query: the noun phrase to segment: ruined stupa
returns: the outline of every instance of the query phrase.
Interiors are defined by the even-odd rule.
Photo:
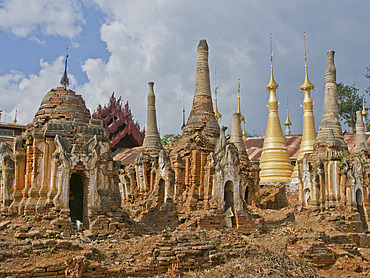
[[[253,199],[257,190],[258,183],[257,178],[258,174],[252,173],[249,161],[242,141],[240,121],[240,114],[237,115],[233,123],[233,140],[235,144],[227,142],[225,135],[226,127],[219,128],[213,109],[209,76],[208,57],[208,47],[205,40],[200,40],[197,50],[197,64],[195,89],[192,109],[181,138],[178,142],[173,142],[164,148],[157,148],[158,139],[155,120],[154,95],[151,87],[148,99],[148,125],[143,147],[133,163],[120,170],[120,187],[123,194],[123,204],[130,204],[141,208],[139,219],[148,223],[155,224],[159,227],[170,227],[178,224],[181,215],[182,222],[193,221],[192,215],[202,211],[202,217],[197,216],[197,226],[201,228],[221,227],[225,225],[224,211],[229,211],[231,225],[241,229],[249,230],[257,225],[246,215],[244,210],[247,200]],[[151,136],[154,140],[147,140],[147,136]]]
[[[14,148],[11,152],[12,167],[10,171],[14,179],[1,183],[9,193],[6,197],[7,199],[2,208],[14,213],[23,214],[31,214],[37,212],[42,212],[46,214],[52,211],[62,213],[64,221],[55,226],[69,226],[71,222],[78,220],[84,224],[85,228],[90,228],[97,217],[107,211],[115,211],[119,206],[120,195],[116,182],[118,178],[118,169],[113,162],[113,156],[109,145],[109,141],[99,120],[92,119],[83,99],[73,91],[66,88],[65,76],[63,86],[49,91],[43,99],[39,108],[32,122],[28,124],[25,132],[20,136],[16,138]]]
[[[338,105],[338,100],[336,82],[336,70],[334,64],[334,50],[327,51],[328,58],[328,62],[325,74],[325,89],[323,113],[321,123],[312,154],[306,153],[303,159],[297,161],[299,170],[299,177],[300,181],[299,188],[299,199],[298,204],[304,207],[308,207],[319,208],[323,210],[333,207],[338,207],[341,202],[346,202],[346,198],[351,198],[346,193],[346,187],[351,185],[343,180],[348,173],[350,160],[346,157],[348,154],[348,148],[344,140],[341,127],[339,120]],[[313,130],[310,135],[313,136]]]
[[[338,108],[338,95],[336,81],[336,69],[334,63],[334,57],[335,51],[329,50],[327,53],[328,61],[325,73],[325,83],[324,104],[322,117],[321,122],[316,139],[317,143],[326,143],[332,131],[334,138],[333,142],[341,148],[348,148],[344,140],[342,129],[340,124]]]
[[[195,89],[192,107],[188,120],[183,129],[183,133],[179,145],[180,149],[183,144],[188,144],[183,141],[187,141],[188,137],[193,137],[197,134],[201,134],[204,141],[203,149],[209,151],[213,150],[220,133],[219,125],[215,117],[213,108],[210,81],[208,61],[208,46],[206,40],[200,40],[197,49],[197,57],[196,76]]]
[[[146,132],[143,143],[143,148],[146,149],[155,150],[159,150],[163,148],[158,130],[157,124],[156,113],[155,103],[154,86],[154,82],[149,82],[148,104],[147,107],[147,125]]]

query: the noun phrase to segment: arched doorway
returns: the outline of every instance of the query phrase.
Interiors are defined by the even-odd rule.
[[[247,204],[250,204],[250,190],[249,186],[246,186],[244,199]]]
[[[236,222],[234,206],[234,194],[233,189],[234,185],[232,181],[227,181],[225,185],[224,192],[224,207],[225,213],[230,207],[233,214],[232,218],[231,216],[232,226],[236,226]]]
[[[71,222],[76,224],[76,219],[83,223],[83,212],[84,206],[83,197],[84,193],[83,186],[83,182],[81,177],[79,174],[73,173],[71,176],[70,180],[69,193],[69,202],[70,214]]]
[[[224,194],[224,206],[225,212],[230,206],[233,210],[234,207],[234,203],[233,188],[233,182],[231,181],[227,181],[225,185]]]

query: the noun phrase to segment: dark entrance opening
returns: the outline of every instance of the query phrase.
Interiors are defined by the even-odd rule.
[[[224,207],[225,213],[230,207],[234,215],[231,219],[232,219],[232,224],[235,228],[236,224],[236,222],[234,206],[234,194],[233,189],[234,185],[232,181],[227,181],[225,185],[224,192],[224,200],[225,202]]]
[[[246,186],[244,199],[247,204],[250,204],[250,190],[249,186]]]
[[[356,201],[357,209],[360,215],[360,220],[362,221],[364,229],[367,229],[367,224],[366,220],[365,213],[363,205],[363,194],[361,190],[359,189],[357,189],[356,194]]]
[[[78,174],[73,173],[71,176],[70,180],[69,195],[69,201],[70,215],[71,221],[72,223],[76,223],[76,219],[83,223],[83,184],[81,176]]]
[[[165,190],[165,181],[162,179],[160,179],[159,183],[158,200],[158,208],[159,208],[164,204]]]

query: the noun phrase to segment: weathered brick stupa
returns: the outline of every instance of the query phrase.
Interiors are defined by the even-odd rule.
[[[303,208],[324,211],[330,213],[331,210],[340,209],[343,216],[346,220],[347,225],[343,225],[344,229],[352,230],[357,232],[361,232],[367,229],[369,202],[368,204],[369,192],[369,185],[370,161],[367,149],[360,138],[361,134],[361,129],[358,130],[359,134],[359,147],[354,154],[349,154],[347,145],[344,140],[339,120],[337,91],[336,84],[336,70],[334,64],[334,51],[331,50],[327,52],[328,56],[328,63],[325,74],[325,78],[326,82],[325,86],[324,107],[321,124],[319,130],[312,154],[306,153],[303,159],[298,160],[299,177],[300,181],[299,188],[298,205]],[[358,124],[362,124],[360,120]]]
[[[220,133],[220,129],[214,113],[212,101],[208,61],[208,46],[206,40],[200,40],[198,46],[197,53],[196,81],[192,109],[187,122],[187,123],[183,129],[183,133],[178,146],[183,152],[188,152],[192,148],[187,148],[195,139],[203,141],[198,145],[206,151],[213,151]]]
[[[154,82],[149,82],[148,104],[147,107],[147,133],[145,137],[144,138],[143,147],[144,149],[153,150],[160,150],[163,148],[158,130],[157,124],[156,113],[155,103],[154,86]]]
[[[103,126],[108,137],[110,141],[110,145],[113,151],[124,148],[131,148],[143,145],[143,141],[145,132],[140,130],[139,123],[134,121],[132,113],[127,101],[123,108],[121,97],[117,100],[113,92],[108,104],[102,108],[100,104],[96,111],[92,114],[92,118],[102,120]]]
[[[367,143],[364,124],[361,111],[357,111],[356,114],[356,139],[355,152],[361,152],[361,150],[364,150],[368,148]]]
[[[2,187],[8,192],[6,201],[2,203],[2,208],[15,213],[26,214],[37,212],[47,212],[51,208],[55,211],[61,211],[67,218],[64,224],[69,225],[68,215],[73,223],[79,219],[87,229],[90,223],[100,214],[117,209],[119,205],[119,191],[115,181],[119,177],[115,171],[108,139],[101,124],[101,121],[92,119],[83,99],[73,91],[61,86],[49,91],[43,99],[33,121],[27,125],[26,131],[20,136],[16,138],[15,144],[10,156],[5,155],[6,159],[2,166],[6,168],[14,178],[14,183],[9,178],[1,183]]]
[[[147,111],[147,123],[145,136],[143,145],[138,155],[133,163],[121,169],[119,177],[120,182],[119,185],[122,197],[122,206],[134,205],[142,211],[138,219],[147,223],[151,222],[160,228],[174,225],[173,218],[169,216],[172,209],[172,200],[174,193],[174,175],[170,160],[163,150],[157,126],[155,101],[154,86],[154,82],[149,82],[149,87]]]
[[[168,151],[162,148],[157,128],[153,83],[149,83],[147,128],[142,149],[134,163],[127,166],[120,170],[120,186],[124,205],[132,205],[141,212],[139,219],[147,223],[151,223],[157,227],[175,226],[181,223],[185,223],[203,228],[221,228],[225,226],[235,226],[241,229],[251,229],[259,225],[254,223],[244,211],[246,197],[249,201],[251,192],[255,192],[256,179],[258,175],[251,175],[250,165],[246,152],[242,147],[240,120],[240,113],[238,117],[237,126],[233,127],[234,140],[240,150],[232,143],[227,143],[225,135],[225,126],[220,130],[214,114],[211,96],[208,62],[208,47],[205,40],[200,40],[197,51],[197,59],[196,83],[192,110],[179,142],[173,143],[168,146]],[[226,221],[224,212],[228,211],[228,216]]]
[[[338,105],[338,94],[336,82],[336,69],[334,63],[334,57],[335,51],[329,50],[327,53],[328,61],[325,73],[325,85],[324,104],[322,117],[321,122],[316,139],[317,143],[327,143],[328,138],[331,138],[336,145],[341,148],[348,149],[347,145],[344,140],[343,134],[339,118]]]
[[[298,204],[304,207],[311,206],[322,210],[339,206],[339,200],[344,198],[345,185],[343,183],[344,188],[340,188],[340,172],[343,171],[342,175],[346,175],[348,170],[339,166],[348,166],[345,158],[348,154],[348,149],[343,136],[341,126],[339,121],[338,102],[336,83],[336,70],[334,64],[334,51],[331,50],[327,52],[328,58],[328,62],[325,73],[325,83],[324,104],[322,118],[321,122],[312,154],[307,154],[302,161],[297,161],[299,169],[299,179],[300,179]]]

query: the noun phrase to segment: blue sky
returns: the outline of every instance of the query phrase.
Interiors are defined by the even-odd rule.
[[[370,1],[318,0],[304,1],[296,0],[268,1],[250,0],[215,1],[143,0],[138,1],[106,0],[48,0],[2,0],[0,4],[0,88],[2,120],[11,121],[17,108],[19,122],[24,124],[32,120],[44,96],[50,89],[58,86],[63,70],[65,47],[69,45],[68,71],[72,89],[83,96],[89,109],[93,112],[99,104],[105,105],[113,91],[131,106],[134,117],[143,127],[146,123],[146,99],[149,81],[155,82],[158,123],[161,135],[180,132],[183,104],[187,115],[190,111],[195,84],[196,50],[199,39],[207,39],[210,57],[211,86],[214,90],[214,67],[218,68],[219,102],[218,107],[223,117],[220,124],[231,127],[231,117],[237,106],[237,79],[241,78],[241,91],[242,111],[246,119],[247,132],[265,134],[268,110],[266,106],[268,97],[265,87],[269,80],[270,52],[269,32],[273,34],[274,68],[275,79],[280,86],[277,95],[280,102],[279,111],[281,123],[286,119],[286,100],[288,95],[293,133],[302,133],[302,109],[300,105],[303,99],[298,90],[304,79],[304,57],[303,34],[305,30],[310,81],[316,86],[316,94],[312,92],[317,129],[320,123],[323,103],[324,83],[324,74],[327,61],[326,51],[332,49],[336,51],[335,62],[337,70],[337,81],[355,85],[361,89],[370,85],[363,75],[370,64],[370,44],[368,12],[370,8]]]

